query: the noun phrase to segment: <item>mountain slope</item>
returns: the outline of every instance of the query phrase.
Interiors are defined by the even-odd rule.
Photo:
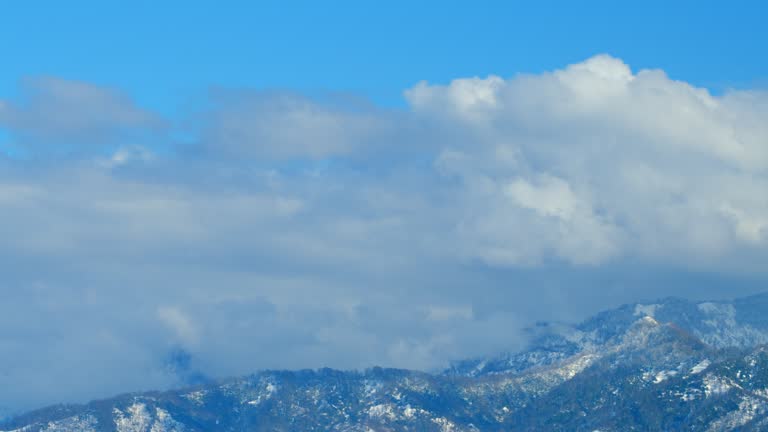
[[[243,431],[250,430],[283,431],[603,431],[690,430],[694,431],[765,430],[768,426],[768,351],[762,344],[768,341],[768,295],[732,301],[695,303],[679,299],[667,299],[651,304],[628,305],[601,313],[577,325],[540,324],[531,329],[531,346],[520,352],[458,362],[441,374],[377,368],[358,373],[327,369],[296,371],[265,371],[250,376],[174,391],[126,395],[85,405],[48,407],[16,418],[0,426],[0,430],[30,431]]]

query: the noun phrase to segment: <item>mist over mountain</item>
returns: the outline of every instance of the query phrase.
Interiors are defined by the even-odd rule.
[[[704,431],[760,431],[768,427],[768,293],[729,301],[697,302],[671,297],[651,303],[628,304],[598,314],[578,324],[540,322],[528,328],[529,342],[525,349],[455,362],[443,372],[429,373],[401,369],[371,368],[360,372],[325,369],[286,371],[263,371],[243,377],[203,382],[179,390],[127,394],[82,405],[58,405],[27,413],[6,421],[1,430],[18,432],[47,431],[85,432],[98,431],[139,432],[227,430],[310,431],[618,431],[677,430]],[[177,351],[169,361],[183,371],[189,359]]]

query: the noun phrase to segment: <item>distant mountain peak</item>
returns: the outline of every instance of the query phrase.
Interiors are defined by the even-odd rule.
[[[349,372],[327,369],[291,371],[265,371],[239,378],[202,382],[181,390],[124,395],[83,405],[61,405],[38,410],[8,421],[0,429],[18,432],[94,432],[241,431],[252,430],[289,431],[521,431],[544,430],[576,431],[675,430],[705,431],[768,430],[768,335],[768,294],[730,301],[694,302],[676,298],[625,305],[598,314],[578,324],[538,323],[529,332],[531,341],[525,350],[458,362],[442,374],[380,368]],[[170,355],[169,365],[182,375],[191,369],[189,356],[179,351]]]

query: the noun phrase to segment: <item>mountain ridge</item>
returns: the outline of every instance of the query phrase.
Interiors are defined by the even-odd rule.
[[[360,371],[343,371],[327,368],[292,371],[272,370],[164,392],[130,393],[80,405],[56,405],[27,413],[0,424],[0,430],[22,432],[91,431],[144,432],[222,430],[319,431],[433,431],[560,430],[567,431],[658,430],[758,430],[768,426],[768,347],[768,293],[726,301],[694,302],[678,298],[666,298],[652,302],[627,304],[597,314],[577,324],[539,323],[531,328],[531,341],[524,350],[457,362],[439,373],[375,367]]]

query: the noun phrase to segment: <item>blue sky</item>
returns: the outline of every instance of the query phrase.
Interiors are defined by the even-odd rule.
[[[653,2],[416,2],[100,2],[75,1],[6,3],[0,16],[0,238],[0,414],[58,402],[77,402],[121,392],[179,386],[192,371],[215,377],[243,374],[262,368],[391,366],[435,370],[451,360],[522,347],[524,327],[538,320],[574,321],[618,304],[675,295],[701,299],[733,297],[766,290],[768,279],[768,59],[764,56],[766,7],[763,3]],[[174,371],[167,361],[188,354],[190,371]]]
[[[506,2],[502,1],[458,2],[371,2],[337,1],[326,3],[300,1],[150,2],[114,3],[76,0],[71,2],[15,2],[5,5],[0,22],[0,50],[6,59],[0,74],[0,93],[12,93],[19,78],[29,75],[53,75],[117,86],[148,106],[171,113],[210,85],[280,88],[309,91],[352,91],[388,105],[403,105],[401,91],[418,81],[443,82],[458,77],[494,74],[502,76],[546,71],[601,53],[611,53],[638,68],[662,68],[672,77],[718,90],[765,85],[768,62],[761,53],[768,34],[763,22],[767,6],[759,1],[738,1],[724,8],[721,2],[698,1],[621,3],[606,1],[568,2]]]

